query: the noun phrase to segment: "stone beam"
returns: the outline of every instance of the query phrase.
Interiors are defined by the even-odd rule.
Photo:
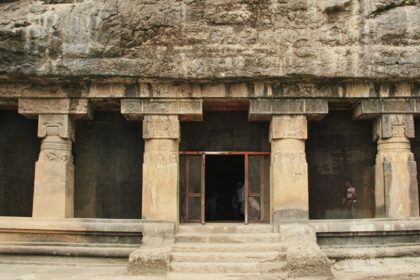
[[[65,114],[70,116],[75,119],[91,118],[91,110],[90,105],[88,99],[56,99],[50,98],[46,99],[24,98],[20,98],[18,102],[18,109],[19,113],[27,117],[34,118],[41,114]]]
[[[122,99],[121,102],[121,113],[129,120],[142,120],[145,115],[178,115],[180,121],[198,121],[202,120],[203,110],[203,104],[202,100],[195,99],[193,100],[157,100],[131,99]]]
[[[362,100],[354,107],[353,112],[353,119],[373,119],[377,117],[382,114],[420,114],[420,103],[415,100]]]
[[[256,100],[250,100],[249,116],[249,120],[271,120],[272,115],[306,115],[309,120],[319,120],[323,118],[328,112],[328,103],[326,100],[322,100],[308,99],[304,100],[284,99],[280,100],[270,99],[260,99]]]

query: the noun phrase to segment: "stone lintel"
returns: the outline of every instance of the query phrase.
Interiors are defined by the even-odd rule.
[[[198,121],[202,120],[203,114],[203,104],[202,100],[194,99],[196,100],[155,100],[133,99],[122,99],[121,102],[121,113],[129,120],[142,120],[144,116],[149,115],[178,115],[181,121]]]
[[[249,120],[253,121],[258,120],[270,120],[273,115],[306,115],[309,120],[319,120],[323,118],[328,112],[328,103],[326,100],[312,99],[303,99],[299,100],[291,99],[276,99],[261,99],[257,100],[250,100],[249,116]]]
[[[24,98],[20,98],[18,102],[18,109],[19,113],[27,117],[34,118],[41,114],[66,114],[70,115],[74,119],[80,119],[91,118],[92,113],[91,111],[90,104],[88,99],[56,99],[50,98],[46,99]]]
[[[373,119],[377,117],[382,114],[420,114],[420,103],[415,100],[362,100],[354,107],[353,112],[353,119]]]

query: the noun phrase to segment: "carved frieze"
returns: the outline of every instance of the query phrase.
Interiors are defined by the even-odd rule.
[[[150,151],[145,153],[144,154],[144,163],[147,164],[165,165],[170,164],[177,164],[178,162],[178,153],[176,152],[166,152],[168,151],[162,152]]]
[[[42,151],[40,155],[40,157],[50,162],[66,162],[73,161],[72,156],[70,152],[65,152],[51,151],[47,150],[49,151]]]

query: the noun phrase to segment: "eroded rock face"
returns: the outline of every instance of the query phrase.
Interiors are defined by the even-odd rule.
[[[142,247],[130,254],[129,259],[128,265],[127,267],[129,274],[135,275],[154,274],[165,274],[169,270],[170,256],[171,249],[168,247]]]
[[[35,1],[22,0],[18,1],[0,1],[0,73],[12,77],[16,75],[45,76],[128,76],[146,78],[197,79],[258,78],[375,78],[416,79],[420,78],[420,0],[414,0],[254,0],[250,1],[236,0],[55,0]]]

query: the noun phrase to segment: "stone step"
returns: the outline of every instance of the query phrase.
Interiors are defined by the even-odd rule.
[[[179,233],[269,233],[273,232],[273,226],[269,224],[249,224],[247,225],[243,224],[221,223],[215,224],[204,224],[206,225],[196,224],[181,225],[177,228]]]
[[[171,260],[175,262],[263,262],[284,261],[286,260],[286,256],[285,252],[277,252],[273,251],[261,252],[257,251],[245,252],[198,252],[171,252]]]
[[[171,262],[170,267],[171,272],[195,273],[265,273],[284,272],[285,268],[286,262],[280,261],[278,262],[268,262],[264,263],[254,262]]]
[[[270,252],[274,251],[285,252],[287,248],[287,245],[283,243],[221,243],[196,243],[188,242],[184,243],[178,242],[173,246],[173,252],[235,252]]]
[[[166,280],[195,280],[199,279],[202,280],[216,280],[214,279],[221,280],[248,280],[255,279],[274,280],[287,279],[287,273],[283,272],[284,273],[271,273],[273,274],[265,273],[264,274],[258,273],[206,273],[208,274],[202,273],[189,273],[175,272],[171,272],[167,274]],[[319,278],[311,278],[311,280],[317,279]],[[320,280],[326,280],[324,279],[318,279]]]
[[[245,234],[228,234],[216,233],[212,234],[194,233],[178,233],[175,237],[175,242],[191,242],[214,243],[267,243],[280,242],[281,240],[279,233],[259,233],[251,234],[253,233]]]
[[[37,245],[33,246],[30,244],[26,245],[0,244],[0,255],[37,255],[41,256],[43,255],[66,256],[89,257],[103,257],[124,258],[128,258],[129,255],[139,247],[137,246],[121,246],[115,245],[107,247],[108,246],[73,246],[70,244],[66,244],[65,246],[49,245]]]

